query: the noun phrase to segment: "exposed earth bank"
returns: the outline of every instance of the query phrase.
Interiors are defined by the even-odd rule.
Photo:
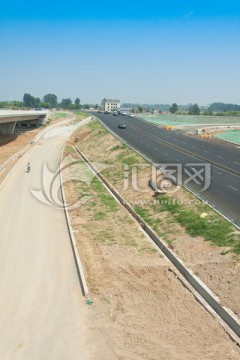
[[[68,182],[65,188],[69,201],[88,196],[89,200],[76,209],[69,212],[75,233],[78,249],[84,268],[90,292],[88,302],[89,326],[89,342],[95,345],[96,359],[156,360],[161,359],[240,359],[240,350],[214,318],[198,303],[192,294],[182,283],[179,276],[168,260],[166,260],[145,235],[139,226],[122,206],[117,203],[113,204],[106,189],[94,179],[90,185],[86,185],[86,181]],[[221,250],[200,238],[190,238],[181,227],[173,223],[164,223],[177,231],[171,246],[181,256],[186,253],[184,260],[205,280],[209,279],[209,283],[214,290],[219,289],[220,296],[227,301],[229,286],[231,287],[231,303],[238,312],[239,296],[238,286],[239,262],[233,254],[221,255]],[[69,145],[74,144],[85,153],[92,162],[110,166],[103,174],[119,174],[120,169],[115,167],[117,161],[131,158],[132,153],[103,129],[94,122],[80,129],[69,144],[65,155],[75,160],[79,159]],[[129,186],[124,195],[130,201],[136,200],[140,197]],[[233,275],[226,286],[219,287],[221,275],[230,278],[229,270]],[[123,192],[123,183],[113,176],[112,183],[118,190]],[[146,201],[152,200],[153,193],[151,191],[143,196]],[[142,173],[141,184],[147,181],[146,173]],[[122,150],[128,152],[123,155]]]

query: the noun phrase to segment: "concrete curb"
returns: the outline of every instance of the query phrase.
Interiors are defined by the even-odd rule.
[[[79,280],[83,295],[83,296],[87,297],[89,292],[87,284],[85,279],[83,267],[78,253],[75,237],[73,231],[70,220],[70,218],[66,204],[66,199],[64,190],[64,186],[62,176],[62,171],[61,163],[62,165],[63,153],[65,148],[64,144],[62,151],[61,158],[60,171],[60,182],[63,201],[64,212],[65,214],[68,230],[72,248],[75,263],[77,270]]]
[[[0,191],[1,189],[2,188],[9,177],[14,170],[15,168],[23,158],[19,156],[17,156],[12,160],[12,162],[16,158],[18,157],[18,161],[16,163],[12,168],[7,174],[3,180],[0,185]],[[25,155],[32,149],[32,145],[28,145],[27,147],[29,148],[25,149],[24,155]],[[1,169],[0,173],[4,171],[5,169],[5,167]],[[9,161],[11,159],[10,157]]]
[[[108,182],[89,161],[88,159],[79,149],[75,148],[84,161],[91,167],[94,172],[109,189],[112,193],[120,202],[141,225],[147,234],[170,261],[193,288],[200,296],[204,301],[200,303],[202,303],[209,312],[209,306],[211,311],[214,315],[215,313],[222,319],[221,323],[228,332],[233,340],[240,344],[240,322],[238,318],[228,309],[221,305],[218,298],[191,270],[186,267],[182,260],[177,257],[168,247],[163,240],[159,238],[153,231],[144,221],[114,188]],[[205,301],[206,302],[208,306],[205,305]]]
[[[22,149],[13,155],[3,163],[0,167],[0,174],[6,167],[6,166],[17,158],[21,156],[25,151],[26,153],[28,149],[33,145],[32,142],[31,143],[27,145]]]

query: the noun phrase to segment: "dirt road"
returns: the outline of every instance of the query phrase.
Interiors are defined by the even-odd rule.
[[[32,149],[18,164],[8,179],[0,190],[0,269],[0,292],[1,296],[0,307],[0,359],[9,360],[48,359],[79,359],[83,360],[88,359],[84,321],[85,321],[85,304],[80,288],[65,220],[64,212],[52,206],[45,205],[39,201],[31,194],[30,189],[42,189],[42,166],[45,162],[53,172],[58,166],[64,141],[73,129],[69,126],[56,130],[52,130],[39,145],[35,145]],[[29,160],[33,167],[29,174],[25,172],[26,164]],[[57,177],[56,182],[60,182]]]

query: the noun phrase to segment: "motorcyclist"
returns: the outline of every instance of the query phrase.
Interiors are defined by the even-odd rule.
[[[30,172],[31,168],[31,165],[29,161],[27,164],[27,172]]]

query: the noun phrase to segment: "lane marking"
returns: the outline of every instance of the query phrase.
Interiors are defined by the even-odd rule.
[[[170,147],[184,154],[185,155],[193,157],[201,160],[211,164],[215,166],[220,169],[230,173],[235,176],[240,177],[240,171],[238,171],[227,166],[219,163],[213,160],[208,159],[202,156],[192,152],[179,146],[172,143],[164,140],[155,135],[151,134],[146,131],[143,130],[132,124],[130,125],[132,126],[128,125],[137,131],[145,135],[154,140]],[[194,145],[191,146],[196,148]]]
[[[228,187],[233,189],[237,191],[239,190],[229,185]]]
[[[234,162],[235,164],[240,165],[240,163],[236,162]]]
[[[217,157],[222,159],[223,157],[219,155]]]

